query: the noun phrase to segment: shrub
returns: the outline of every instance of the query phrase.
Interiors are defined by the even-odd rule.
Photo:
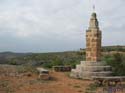
[[[18,64],[14,61],[9,62],[10,65],[16,65]]]
[[[121,54],[117,53],[112,56],[109,56],[109,55],[105,57],[105,61],[108,62],[106,63],[112,67],[113,75],[115,75],[116,77],[116,75],[120,76],[124,76],[125,74],[125,56]]]

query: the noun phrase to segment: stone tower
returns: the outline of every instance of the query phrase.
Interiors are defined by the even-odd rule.
[[[101,62],[101,37],[102,39],[100,28],[99,30],[99,26],[97,18],[96,13],[92,13],[89,24],[89,27],[87,31],[86,32],[86,61],[81,61],[81,62],[78,66],[77,64],[75,69],[72,69],[70,76],[74,78],[88,79],[92,79],[93,76],[110,76],[112,72],[111,71],[111,67],[106,65],[105,62]]]
[[[92,62],[96,62],[100,61],[101,57],[101,31],[99,30],[99,26],[98,21],[96,15],[96,13],[92,13],[91,18],[89,23],[89,27],[87,31],[86,32],[86,61]]]

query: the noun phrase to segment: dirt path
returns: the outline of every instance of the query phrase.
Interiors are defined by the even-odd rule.
[[[65,73],[56,72],[52,72],[51,75],[52,76],[55,78],[53,81],[41,81],[37,80],[37,76],[33,75],[35,76],[29,77],[24,77],[17,79],[19,78],[11,78],[8,80],[10,80],[15,91],[15,93],[85,93],[84,91],[87,86],[92,82],[90,81],[86,81],[69,78]]]

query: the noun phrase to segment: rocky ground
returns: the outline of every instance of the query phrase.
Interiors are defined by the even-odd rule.
[[[0,74],[1,72],[0,79],[0,93],[85,93],[85,90],[87,86],[92,82],[90,81],[86,81],[80,80],[69,78],[67,73],[53,72],[50,73],[50,75],[54,78],[51,80],[39,80],[38,78],[38,74],[27,72],[23,73],[19,73],[16,71],[16,67],[10,66],[0,66]]]
[[[19,69],[19,68],[15,66],[5,65],[0,65],[0,93],[86,93],[85,90],[94,82],[90,81],[81,80],[70,78],[68,75],[68,73],[55,72],[51,72],[50,74],[53,79],[51,80],[40,80],[38,79],[38,75],[37,73],[33,73],[24,71],[23,73],[23,70],[20,74]],[[95,92],[97,93],[101,93],[103,92]],[[23,69],[21,68],[20,68],[21,70]],[[100,91],[100,89],[98,90]]]

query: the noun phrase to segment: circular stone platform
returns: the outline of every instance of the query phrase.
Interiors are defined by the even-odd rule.
[[[70,76],[74,78],[89,79],[91,79],[91,77],[96,76],[110,76],[112,72],[111,71],[111,67],[104,64],[106,63],[102,62],[93,62],[81,61],[81,64],[80,65],[76,65],[76,69],[72,69]]]

